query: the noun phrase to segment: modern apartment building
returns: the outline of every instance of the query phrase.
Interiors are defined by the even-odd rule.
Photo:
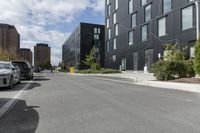
[[[86,54],[87,56],[90,52],[92,48],[95,48],[96,53],[95,56],[96,60],[97,60],[103,68],[104,64],[104,54],[105,48],[104,50],[105,42],[105,29],[104,25],[94,24],[84,23],[80,23],[71,34],[67,39],[63,45],[62,50],[62,58],[65,65],[66,66],[75,66],[76,69],[85,69],[88,67],[82,62],[85,60]]]
[[[20,36],[18,32],[15,27],[15,26],[10,25],[6,24],[1,24],[0,22],[0,48],[4,49],[5,50],[6,50],[11,53],[15,56],[19,56],[20,40]]]
[[[34,64],[37,68],[38,67],[46,63],[46,62],[50,62],[51,64],[51,48],[47,45],[49,44],[39,43],[38,44],[37,43],[35,47],[34,45]]]
[[[167,44],[167,43],[176,44],[181,48],[185,48],[186,52],[187,58],[192,58],[194,50],[194,44],[196,40],[196,10],[195,5],[192,0],[106,0],[105,7],[106,12],[105,16],[106,26],[106,36],[105,40],[106,40],[105,66],[107,67],[119,69],[120,67],[124,70],[143,70],[145,64],[149,70],[152,63],[163,57],[164,51],[163,46]]]
[[[33,56],[32,55],[32,51],[29,49],[25,48],[21,48],[20,51],[20,55],[21,59],[25,60],[23,61],[28,61],[31,66],[32,66],[32,60]]]

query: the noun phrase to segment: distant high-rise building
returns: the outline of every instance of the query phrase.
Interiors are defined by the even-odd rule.
[[[21,59],[22,59],[29,62],[29,63],[32,67],[32,51],[29,49],[25,48],[21,48],[20,51],[20,55]]]
[[[39,43],[39,45],[38,43],[35,47],[34,45],[34,64],[36,67],[44,64],[49,61],[50,63],[51,61],[51,49],[48,45],[48,44]]]
[[[10,25],[6,24],[0,24],[0,48],[3,48],[1,49],[6,50],[11,53],[15,55],[15,56],[19,56],[20,40],[20,36],[15,27],[15,26]]]

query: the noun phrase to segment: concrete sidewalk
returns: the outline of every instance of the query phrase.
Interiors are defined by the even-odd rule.
[[[120,80],[120,78],[123,79],[128,79],[127,81],[135,84],[149,86],[161,88],[172,89],[180,90],[185,91],[200,93],[200,84],[196,84],[180,83],[169,82],[157,81],[153,74],[151,73],[145,73],[142,71],[125,71],[119,74],[74,74],[77,75],[85,76],[83,75],[99,77],[104,78],[109,78],[113,80]]]

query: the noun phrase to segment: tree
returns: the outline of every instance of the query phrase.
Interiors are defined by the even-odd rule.
[[[0,60],[6,61],[13,60],[19,59],[17,57],[17,56],[11,53],[4,49],[0,48]]]
[[[196,74],[200,75],[200,39],[198,39],[195,45],[195,49],[194,56],[195,54],[194,62],[194,66]]]
[[[100,69],[100,66],[97,62],[96,64],[96,60],[94,56],[95,56],[95,53],[96,51],[94,47],[90,52],[90,54],[86,55],[85,61],[83,61],[84,64],[90,67],[90,69],[97,70],[95,69]]]
[[[170,44],[166,44],[164,47],[165,51],[164,58],[166,60],[185,60],[185,52],[184,54],[183,50],[177,48],[177,45]]]
[[[52,66],[50,62],[51,61],[46,61],[45,63],[40,65],[41,68],[50,70],[51,68],[52,70]]]

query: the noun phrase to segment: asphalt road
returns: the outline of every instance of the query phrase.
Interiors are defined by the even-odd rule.
[[[17,103],[0,122],[0,133],[200,133],[200,94],[180,91],[149,87],[130,84],[127,83],[115,82],[99,79],[95,77],[84,77],[60,74],[48,74],[45,76],[39,76],[35,78],[28,89]]]

